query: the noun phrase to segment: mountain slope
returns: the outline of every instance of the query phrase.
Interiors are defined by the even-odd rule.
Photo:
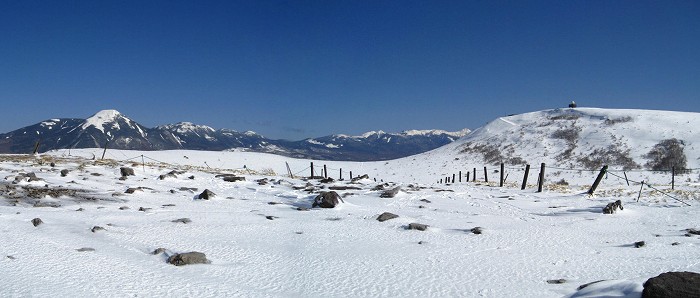
[[[658,169],[669,170],[670,166],[661,165],[655,168],[658,157],[650,153],[673,140],[686,160],[685,168],[700,168],[700,132],[694,128],[700,126],[700,113],[645,110],[582,108],[574,109],[553,109],[498,118],[449,145],[409,158],[418,164],[420,161],[431,162],[434,173],[439,174],[441,168],[460,169],[469,169],[486,165],[494,166],[503,162],[507,166],[538,165],[545,162],[548,166],[570,169],[597,170],[603,165],[608,165],[614,169],[624,170],[641,169],[645,170]],[[673,161],[680,161],[681,157],[677,156]],[[669,150],[669,154],[675,151]]]
[[[381,132],[372,132],[359,136],[335,135],[298,141],[276,140],[268,139],[254,132],[239,132],[228,129],[216,130],[210,127],[186,122],[164,125],[153,128],[144,127],[115,110],[103,110],[87,119],[52,119],[5,134],[0,135],[0,153],[28,153],[32,151],[37,141],[41,141],[40,152],[58,149],[77,148],[98,148],[106,146],[112,149],[141,150],[169,150],[180,149],[217,151],[226,150],[240,150],[271,153],[294,157],[328,160],[350,160],[355,161],[388,160],[424,152],[449,143],[465,135],[469,130],[453,133],[435,130],[429,131],[411,131],[395,134]]]

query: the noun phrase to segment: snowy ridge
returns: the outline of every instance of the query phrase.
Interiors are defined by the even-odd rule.
[[[104,133],[104,126],[110,124],[116,129],[120,129],[118,125],[115,121],[118,117],[121,117],[121,115],[118,111],[114,110],[103,110],[98,112],[92,116],[86,119],[84,123],[81,127],[83,129],[90,127],[94,127]]]

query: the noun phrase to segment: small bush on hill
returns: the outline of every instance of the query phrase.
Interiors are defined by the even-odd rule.
[[[684,153],[684,149],[685,145],[683,141],[675,138],[663,140],[657,144],[643,157],[649,160],[647,161],[646,167],[656,171],[669,170],[674,166],[679,173],[685,171],[687,164],[687,159]]]

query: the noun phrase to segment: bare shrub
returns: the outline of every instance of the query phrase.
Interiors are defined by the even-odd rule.
[[[569,143],[573,143],[577,141],[579,137],[579,133],[582,129],[580,127],[572,126],[572,127],[555,131],[551,136],[552,138],[565,140]]]
[[[582,116],[579,114],[574,114],[568,113],[570,114],[565,114],[549,117],[550,120],[576,120],[580,118]]]
[[[648,161],[645,166],[656,171],[669,170],[674,166],[678,172],[685,172],[687,164],[687,159],[684,153],[684,149],[685,145],[683,141],[675,138],[669,139],[663,140],[657,144],[643,157],[649,160]]]
[[[467,143],[459,153],[481,154],[485,162],[489,164],[497,164],[504,160],[500,150],[497,146],[484,144],[477,144]]]
[[[628,116],[625,116],[623,117],[611,119],[607,119],[603,122],[607,125],[614,125],[620,123],[630,122],[633,120],[632,117]]]
[[[598,169],[604,165],[615,166],[621,166],[625,170],[639,168],[639,165],[629,156],[630,150],[628,149],[624,150],[624,151],[613,145],[606,148],[601,148],[595,149],[592,153],[585,156],[579,157],[578,162],[584,167],[588,169]]]

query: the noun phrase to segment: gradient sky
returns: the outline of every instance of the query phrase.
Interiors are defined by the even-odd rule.
[[[700,1],[337,1],[333,0],[307,1],[62,1],[0,0],[0,132],[7,132],[51,118],[86,118],[102,109],[115,109],[147,127],[183,121],[242,131],[252,130],[269,137],[295,140],[337,133],[358,134],[372,130],[395,132],[410,129],[474,129],[500,116],[566,106],[572,100],[586,107],[653,109],[700,112]]]

